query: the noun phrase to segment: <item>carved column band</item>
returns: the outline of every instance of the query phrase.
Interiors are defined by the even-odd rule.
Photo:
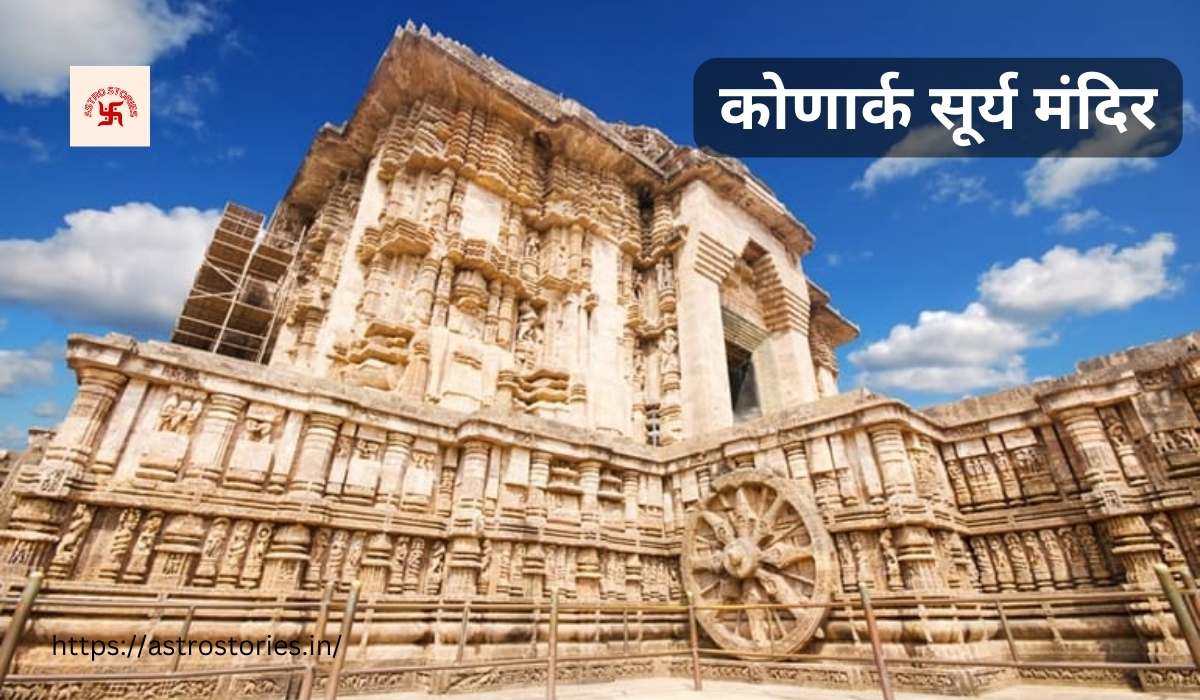
[[[220,477],[224,458],[238,419],[247,401],[238,397],[222,394],[213,394],[209,400],[192,445],[190,458],[184,472],[184,478],[204,482],[216,483]]]
[[[584,461],[579,464],[579,483],[582,490],[581,501],[581,522],[584,532],[593,532],[599,529],[599,504],[598,499],[600,468],[600,461]]]
[[[911,496],[916,494],[912,468],[899,425],[890,424],[871,428],[868,432],[875,451],[882,477],[885,496],[889,499],[896,497]]]
[[[1109,442],[1102,422],[1096,409],[1090,406],[1069,409],[1061,412],[1058,417],[1074,446],[1084,461],[1084,476],[1085,487],[1091,489],[1102,483],[1121,480],[1121,474],[1118,460]]]
[[[65,463],[80,466],[86,465],[98,443],[102,428],[117,396],[127,380],[125,376],[113,371],[85,367],[78,370],[79,384],[77,395],[68,414],[60,426],[47,452],[45,461],[48,466]],[[107,474],[113,472],[110,465],[97,465],[96,473]]]
[[[298,464],[288,487],[288,494],[308,499],[320,499],[326,478],[326,472],[342,420],[334,416],[323,414],[314,414],[309,417],[309,421],[302,441]]]
[[[546,498],[545,489],[548,483],[551,454],[540,451],[532,451],[530,459],[529,484],[526,502],[526,522],[535,527],[539,527],[545,523],[546,517]]]
[[[415,441],[413,436],[395,432],[389,432],[386,439],[377,505],[394,509],[399,508],[402,491],[402,486],[405,482],[405,472],[410,462],[412,447]]]

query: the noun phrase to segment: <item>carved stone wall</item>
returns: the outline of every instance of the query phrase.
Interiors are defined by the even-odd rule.
[[[741,165],[671,143],[654,129],[607,124],[446,39],[411,28],[397,33],[351,122],[319,136],[265,236],[301,244],[278,300],[278,328],[266,366],[180,346],[119,337],[72,336],[67,357],[80,382],[76,400],[52,439],[15,462],[0,516],[0,578],[12,581],[42,569],[53,587],[99,598],[170,592],[201,600],[317,600],[326,581],[345,589],[358,579],[369,600],[542,600],[555,590],[580,603],[678,601],[689,591],[706,601],[852,601],[865,588],[876,598],[1156,587],[1153,564],[1196,573],[1200,564],[1200,333],[1086,362],[1070,376],[921,412],[866,391],[837,394],[835,348],[856,334],[800,269],[812,237]],[[1187,653],[1164,605],[1082,606],[1062,618],[1031,607],[1010,613],[1017,642],[1026,657],[1183,660]],[[827,614],[703,621],[710,642],[732,650],[797,649],[867,655],[862,617],[836,604]],[[888,653],[985,659],[1008,653],[995,618],[979,611],[935,618],[920,605],[880,614]],[[755,370],[770,378],[762,417],[733,426],[722,339],[723,306],[756,328]],[[17,670],[63,669],[73,662],[48,653],[50,634],[78,630],[127,640],[144,622],[55,611],[23,638]],[[360,653],[375,658],[427,658],[439,619],[375,620]],[[537,643],[533,622],[482,628],[470,654],[508,658]],[[205,621],[197,635],[299,634],[302,627],[226,619]],[[621,635],[619,626],[576,623],[570,638],[583,651],[601,652]],[[988,685],[993,676],[914,670],[906,682],[915,687]],[[665,649],[686,639],[686,626],[663,618],[646,623],[638,639]],[[749,673],[750,665],[710,664],[708,674]],[[767,677],[805,676],[799,671],[761,666]],[[453,682],[475,688],[490,676],[468,674]],[[395,682],[427,687],[412,674]]]

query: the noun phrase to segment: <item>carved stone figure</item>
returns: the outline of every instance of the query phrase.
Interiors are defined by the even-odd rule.
[[[1053,530],[1047,528],[1041,530],[1037,533],[1045,551],[1048,564],[1052,578],[1057,588],[1067,588],[1071,578],[1071,574],[1066,556]]]
[[[51,569],[52,575],[64,576],[69,574],[75,563],[80,545],[90,526],[94,515],[93,507],[81,503],[76,505],[75,509],[72,514],[66,531],[60,539],[51,562]]]
[[[674,329],[668,328],[664,332],[659,342],[658,348],[660,358],[661,372],[664,376],[679,371],[679,360],[676,354],[678,347],[678,342]]]
[[[218,566],[230,525],[230,520],[226,518],[218,518],[211,523],[201,549],[199,561],[195,570],[192,581],[194,585],[212,585],[216,578]]]
[[[160,408],[157,429],[162,432],[191,433],[204,408],[203,396],[195,392],[174,390],[167,397]]]
[[[148,571],[153,548],[163,521],[164,514],[159,511],[153,511],[144,519],[126,565],[123,580],[138,582],[143,580]]]
[[[1182,564],[1185,560],[1181,547],[1169,520],[1165,514],[1159,513],[1150,519],[1148,523],[1150,529],[1153,533],[1156,540],[1161,547],[1164,561],[1170,566]]]
[[[898,556],[892,540],[891,530],[884,530],[880,533],[879,542],[885,567],[888,590],[901,590],[904,586]]]
[[[1037,535],[1035,531],[1024,531],[1021,536],[1024,548],[1028,556],[1029,565],[1036,585],[1042,589],[1053,589],[1050,567]]]
[[[541,321],[538,314],[528,302],[521,302],[516,337],[516,343],[514,353],[518,366],[526,370],[532,369],[538,359],[542,341]]]
[[[417,538],[413,538],[410,542],[405,570],[404,585],[404,589],[406,593],[417,593],[424,556],[425,545],[424,540]]]
[[[445,544],[440,541],[435,541],[431,547],[428,567],[426,577],[426,593],[430,595],[435,595],[441,590],[445,552]]]

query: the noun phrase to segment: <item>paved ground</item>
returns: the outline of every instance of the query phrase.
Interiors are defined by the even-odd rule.
[[[694,692],[688,679],[658,678],[578,685],[558,685],[558,700],[881,700],[880,692],[872,690],[841,690],[780,685],[754,684],[705,680],[703,693]],[[1169,695],[1108,688],[1081,688],[1046,686],[1014,686],[982,695],[985,700],[1150,700],[1162,698],[1197,698],[1199,695]],[[489,692],[441,696],[455,700],[545,700],[545,689],[541,687],[510,689]],[[389,694],[352,696],[354,700],[430,700],[430,694],[405,692]],[[946,700],[950,696],[903,692],[896,692],[896,700]]]

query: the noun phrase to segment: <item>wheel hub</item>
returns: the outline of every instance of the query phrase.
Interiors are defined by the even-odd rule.
[[[725,547],[722,554],[722,562],[725,570],[732,576],[738,579],[747,579],[753,577],[758,568],[761,552],[757,544],[747,538],[743,537],[734,541]]]

